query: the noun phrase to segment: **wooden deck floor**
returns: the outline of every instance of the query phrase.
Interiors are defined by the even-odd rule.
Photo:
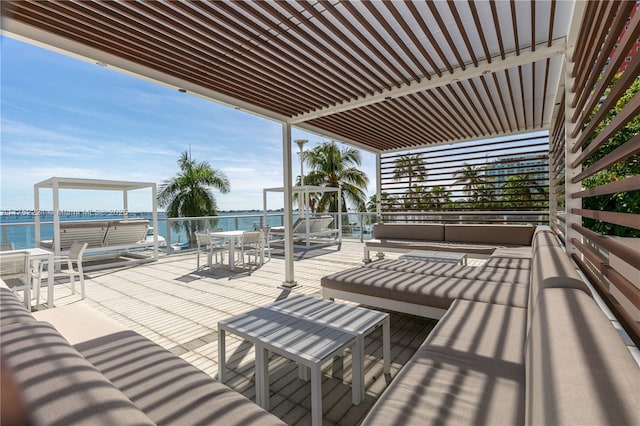
[[[284,259],[275,256],[261,267],[231,272],[219,266],[212,273],[206,268],[196,271],[196,255],[192,253],[162,257],[159,261],[125,268],[96,270],[86,274],[86,303],[127,327],[136,331],[176,354],[213,377],[217,377],[217,325],[218,321],[295,294],[321,297],[320,278],[329,273],[361,265],[362,243],[346,241],[338,252],[335,246],[316,251],[296,253],[295,276],[299,285],[290,291],[280,287],[284,277]],[[358,424],[387,385],[413,354],[435,325],[436,321],[395,313],[391,313],[391,376],[386,378],[382,373],[382,342],[381,329],[366,339],[365,377],[366,395],[364,402],[354,407],[351,402],[351,358],[348,354],[340,360],[326,366],[323,371],[323,408],[325,424]],[[270,411],[291,425],[310,425],[310,384],[298,378],[296,364],[274,355],[270,361]],[[254,354],[253,346],[232,335],[227,336],[228,381],[227,385],[255,401]],[[55,306],[81,302],[78,294],[72,295],[68,285],[60,283],[55,286]]]

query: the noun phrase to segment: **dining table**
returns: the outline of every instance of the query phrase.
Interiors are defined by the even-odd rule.
[[[242,237],[245,231],[239,230],[233,230],[231,231],[216,231],[210,232],[210,236],[217,238],[223,237],[229,239],[229,270],[234,272],[235,266],[235,253],[236,247],[240,248],[242,243]],[[263,256],[264,255],[261,251],[261,263],[264,262]],[[211,257],[209,257],[209,267],[211,267]]]

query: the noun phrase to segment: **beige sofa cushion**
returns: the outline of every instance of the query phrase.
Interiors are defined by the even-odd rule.
[[[532,246],[534,253],[538,247],[549,246],[561,247],[559,240],[549,226],[537,226],[532,242]]]
[[[581,290],[571,289],[547,289],[539,293],[526,349],[526,425],[640,425],[640,369],[611,323],[588,295]]]
[[[530,280],[529,271],[525,270],[479,267],[472,267],[454,264],[439,262],[430,262],[409,260],[386,259],[379,260],[366,264],[365,267],[415,273],[425,275],[459,278],[487,281],[515,283],[529,285]]]
[[[202,424],[235,425],[253,424],[283,425],[278,419],[238,393],[219,383],[205,373],[141,335],[126,329],[120,324],[88,306],[81,303],[35,313],[36,318],[49,321],[77,348],[79,352],[111,381],[156,423],[181,425]],[[82,326],[78,326],[78,318],[82,318]]]
[[[561,247],[551,246],[541,246],[536,250],[533,261],[529,299],[529,322],[531,322],[537,298],[541,291],[548,288],[572,288],[580,290],[590,295],[591,293],[588,287],[581,278],[572,262]]]
[[[523,350],[526,313],[525,309],[468,301],[456,300],[417,352],[394,379],[365,418],[363,425],[512,425],[523,424],[525,413],[525,379]]]
[[[2,328],[2,361],[8,366],[17,385],[21,391],[23,400],[34,425],[152,425],[155,424],[119,390],[86,360],[49,324],[37,321],[25,323],[18,323]]]
[[[12,291],[4,285],[0,285],[0,327],[4,327],[14,323],[29,322],[35,321],[32,315],[20,301]]]
[[[491,244],[509,246],[530,246],[535,228],[533,225],[497,225],[475,224],[463,225],[447,224],[445,227],[445,241],[450,242],[459,242],[472,243]]]
[[[176,425],[222,425],[227,426],[240,425],[285,425],[279,419],[238,393],[214,380],[207,374],[151,341],[132,331],[127,330],[75,345],[80,353],[120,389],[157,424]]]
[[[322,287],[349,292],[443,309],[447,309],[455,299],[460,299],[500,304],[519,307],[527,307],[528,286],[523,284],[502,283],[458,278],[432,276],[365,267],[360,267],[342,271],[321,278]]]
[[[373,238],[378,239],[418,240],[429,241],[444,241],[445,230],[444,229],[444,225],[438,224],[427,224],[409,223],[405,224],[401,223],[393,224],[376,223],[373,227]]]

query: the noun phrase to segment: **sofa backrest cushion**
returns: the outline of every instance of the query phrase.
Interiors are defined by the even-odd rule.
[[[2,361],[9,369],[30,416],[32,424],[47,424],[52,425],[75,424],[95,425],[120,424],[153,425],[154,423],[102,374],[76,351],[50,324],[38,321],[26,323],[17,323],[2,328],[2,345],[1,349]]]
[[[533,316],[536,304],[536,300],[543,290],[549,288],[571,288],[580,290],[589,295],[592,295],[588,287],[577,272],[575,267],[565,252],[563,248],[552,246],[543,246],[538,248],[534,254],[532,266],[528,308],[528,321],[530,325]]]
[[[538,226],[534,234],[532,242],[532,247],[533,253],[539,247],[550,246],[561,247],[559,240],[549,226]]]
[[[373,225],[373,238],[378,239],[416,240],[435,241],[444,241],[445,229],[445,225],[437,224],[422,224],[404,223],[390,224],[378,223]]]
[[[603,313],[589,296],[580,289],[551,289],[543,290],[538,297],[532,324],[526,347],[525,360],[526,382],[525,425],[627,425],[638,424],[640,417],[640,369],[617,332]]]
[[[11,324],[28,322],[32,322],[36,321],[32,315],[20,301],[16,296],[6,285],[3,281],[0,284],[0,327],[5,327]]]
[[[448,224],[445,227],[445,241],[450,242],[461,242],[490,244],[514,246],[530,246],[535,229],[534,225],[509,225],[463,224],[458,225]]]

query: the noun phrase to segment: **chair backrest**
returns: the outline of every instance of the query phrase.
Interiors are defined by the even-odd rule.
[[[88,246],[88,242],[81,242],[75,241],[71,246],[68,253],[68,259],[72,260],[73,261],[81,261],[83,256],[84,252]]]
[[[86,222],[64,222],[60,223],[60,249],[64,251],[68,250],[74,241],[82,241],[87,242],[89,247],[102,247],[109,224],[107,221],[88,221]],[[47,242],[41,242],[43,247],[51,248],[55,247],[53,241]]]
[[[310,224],[310,232],[320,232],[326,230],[328,227],[333,221],[333,217],[331,216],[324,216],[319,218],[315,218]]]
[[[210,234],[206,232],[195,232],[196,239],[198,247],[199,248],[205,246],[211,245],[212,244],[212,240]]]
[[[145,239],[146,233],[148,228],[149,222],[148,220],[129,220],[125,221],[111,221],[105,234],[103,245],[106,246],[111,246],[135,244]]]
[[[13,250],[15,249],[14,244],[15,243],[8,243],[4,244],[0,244],[0,251],[6,251]]]
[[[261,239],[262,233],[261,231],[247,231],[243,233],[242,244],[244,245],[248,245],[259,244]]]
[[[26,284],[29,280],[30,266],[30,255],[28,251],[18,251],[16,252],[0,254],[0,278],[5,279],[18,278],[23,279]]]

